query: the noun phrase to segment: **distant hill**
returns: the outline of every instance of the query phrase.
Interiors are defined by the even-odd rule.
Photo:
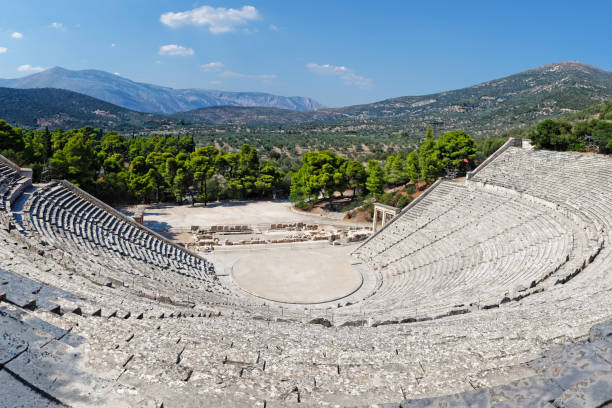
[[[324,107],[317,102],[307,97],[287,97],[255,92],[229,92],[214,90],[192,89],[176,89],[132,81],[117,75],[98,70],[89,70],[73,71],[58,67],[54,67],[22,78],[12,79],[0,79],[0,86],[25,89],[32,88],[56,88],[69,90],[91,96],[122,107],[141,112],[162,113],[172,113],[212,106],[253,106],[272,107],[300,111],[318,109]]]
[[[322,120],[336,119],[336,115],[330,114],[328,110],[306,111],[294,111],[285,109],[258,107],[246,107],[218,106],[198,109],[185,112],[181,112],[170,115],[170,117],[196,123],[216,125],[231,124],[287,124],[304,123]]]
[[[26,128],[75,128],[87,126],[118,130],[160,129],[173,125],[174,121],[166,117],[159,115],[136,112],[78,93],[61,89],[42,88],[38,89],[22,89],[0,88],[0,118],[15,126]]]
[[[400,129],[403,136],[421,138],[427,125],[434,125],[436,135],[447,130],[461,129],[476,137],[499,134],[512,129],[523,128],[544,119],[578,111],[606,100],[612,100],[612,73],[592,66],[574,62],[552,64],[462,89],[421,96],[409,96],[389,99],[375,103],[328,109],[301,111],[267,107],[214,106],[176,113],[165,117],[157,114],[144,114],[80,94],[56,89],[3,90],[0,93],[0,117],[20,127],[76,127],[88,125],[122,131],[142,130],[144,133],[169,132],[190,132],[194,134],[202,133],[204,127],[221,125],[279,125],[301,128],[301,130],[294,128],[293,135],[308,138],[312,131],[340,133],[368,132],[371,134],[383,135]],[[123,82],[112,82],[110,79],[126,81],[125,86],[141,85],[110,74],[102,73],[113,78],[108,79],[117,87],[117,92],[132,93],[132,89],[122,90]],[[54,72],[62,69],[52,69],[37,75]],[[26,78],[43,78],[32,76]]]
[[[294,124],[321,121],[371,122],[404,128],[409,133],[422,131],[426,125],[431,124],[441,130],[457,128],[472,132],[474,135],[493,134],[535,122],[544,118],[587,108],[592,105],[612,98],[612,73],[582,63],[565,62],[540,67],[466,88],[428,95],[399,97],[369,104],[302,112],[267,109],[249,109],[225,107],[199,109],[178,114],[184,120],[214,124],[261,124],[265,123]]]

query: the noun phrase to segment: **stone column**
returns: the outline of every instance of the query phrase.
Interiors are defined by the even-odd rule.
[[[373,223],[373,232],[376,231],[377,223],[377,217],[378,211],[376,207],[374,206]]]

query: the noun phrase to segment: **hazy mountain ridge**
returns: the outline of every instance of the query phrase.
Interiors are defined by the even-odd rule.
[[[54,67],[39,73],[16,79],[0,79],[0,86],[14,88],[26,89],[33,88],[56,88],[69,90],[87,95],[129,109],[141,112],[164,113],[172,113],[210,106],[260,106],[281,108],[295,110],[312,110],[322,108],[321,104],[307,97],[287,97],[257,92],[229,92],[216,90],[194,89],[176,89],[133,81],[121,76],[98,70],[89,70],[73,71],[58,67]]]

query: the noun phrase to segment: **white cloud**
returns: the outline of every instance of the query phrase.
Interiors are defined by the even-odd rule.
[[[159,20],[166,25],[175,28],[187,25],[191,25],[207,27],[210,32],[214,34],[220,34],[234,31],[237,26],[246,24],[251,20],[255,20],[259,18],[259,14],[256,8],[252,6],[244,6],[240,9],[227,8],[219,7],[204,6],[190,10],[179,12],[168,12],[161,15]]]
[[[7,52],[9,50],[5,47],[0,47],[0,54],[3,54]]]
[[[201,65],[201,66],[205,71],[209,72],[210,71],[217,71],[221,70],[224,66],[225,65],[221,62],[216,61],[208,63]]]
[[[363,89],[373,88],[373,84],[371,80],[356,74],[354,71],[344,66],[338,66],[327,64],[322,65],[313,63],[308,63],[307,68],[312,72],[323,75],[331,75],[336,76],[342,80],[347,85],[353,85]]]
[[[23,38],[23,34],[19,32],[14,31],[11,35],[12,38],[17,39],[21,39]]]
[[[273,74],[248,74],[229,71],[225,71],[219,74],[220,77],[235,78],[247,78],[265,80],[271,80],[277,78],[277,75]]]
[[[114,75],[119,76],[120,76],[120,73],[118,72],[114,72]]]
[[[115,43],[111,43],[111,47],[114,48],[118,45]]]
[[[51,28],[63,31],[65,31],[65,28],[63,24],[59,22],[52,22],[50,25]]]
[[[272,31],[278,31],[280,30],[279,27],[275,26],[277,25],[271,24],[270,23],[269,28]]]
[[[160,47],[159,51],[159,55],[183,56],[191,56],[195,53],[193,49],[174,44],[165,45]]]
[[[16,69],[20,72],[40,72],[44,70],[44,68],[39,66],[32,66],[29,64],[25,64],[20,66]]]

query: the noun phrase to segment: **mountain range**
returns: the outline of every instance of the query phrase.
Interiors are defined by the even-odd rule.
[[[55,89],[0,89],[0,117],[17,126],[28,127],[73,127],[90,125],[110,129],[122,130],[139,128],[152,131],[185,128],[196,133],[203,127],[231,124],[254,124],[261,125],[280,124],[290,125],[309,124],[304,128],[343,129],[354,131],[355,125],[366,126],[370,129],[385,129],[400,130],[407,135],[421,135],[427,125],[434,125],[437,132],[460,128],[475,136],[491,135],[526,126],[546,118],[584,109],[596,103],[612,99],[612,73],[589,65],[575,62],[563,62],[544,66],[465,88],[427,95],[398,97],[369,104],[302,111],[272,107],[216,106],[163,115],[137,112],[77,93]],[[139,95],[131,90],[130,86],[141,86],[145,89],[169,89],[133,82],[104,72],[104,77],[110,77],[106,86],[99,81],[100,92]],[[32,80],[62,69],[52,69],[10,84],[26,86],[26,79]],[[127,81],[124,90],[118,81]],[[43,86],[42,81],[28,84]],[[61,82],[51,86],[61,87],[65,84]],[[6,86],[6,82],[0,81],[0,86]]]
[[[427,95],[398,97],[368,104],[303,112],[295,112],[277,109],[213,107],[178,113],[173,116],[181,119],[211,124],[287,123],[300,123],[320,121],[374,121],[407,125],[421,122],[435,124],[452,123],[454,127],[471,127],[470,122],[476,123],[477,127],[488,123],[487,127],[490,131],[511,122],[532,122],[544,117],[582,109],[605,100],[612,99],[612,73],[589,65],[575,62],[563,62],[544,66],[465,88]]]
[[[32,88],[55,88],[64,89],[80,93],[135,111],[151,113],[172,113],[212,106],[248,106],[271,107],[300,111],[320,109],[322,105],[310,98],[297,96],[293,97],[288,97],[256,92],[230,92],[215,90],[193,89],[177,89],[133,81],[118,75],[98,70],[84,70],[76,71],[55,67],[22,78],[12,79],[0,79],[0,87],[27,89]]]

